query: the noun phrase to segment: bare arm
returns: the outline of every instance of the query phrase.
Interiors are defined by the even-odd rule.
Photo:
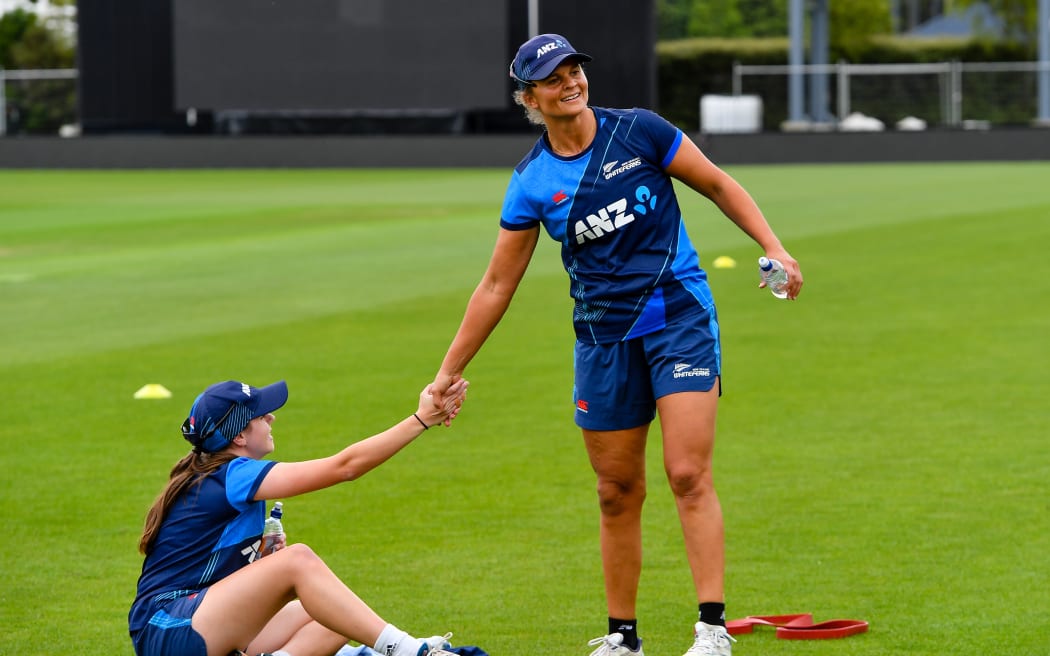
[[[709,160],[689,138],[685,136],[677,153],[667,168],[668,173],[711,200],[731,220],[763,249],[767,257],[778,260],[783,263],[788,274],[788,298],[796,299],[804,282],[798,263],[784,248],[750,194],[733,178]]]
[[[420,419],[410,415],[382,432],[352,444],[332,456],[300,462],[279,463],[270,469],[255,495],[255,500],[270,499],[282,499],[325,488],[343,482],[355,480],[380,465],[417,438],[424,432],[423,422],[428,426],[435,426],[442,423],[461,406],[469,383],[461,378],[447,390],[442,405],[437,405],[432,398],[429,385],[421,393],[416,414]]]
[[[469,301],[461,324],[446,354],[433,383],[434,400],[440,400],[450,384],[461,377],[466,367],[482,346],[504,315],[528,266],[538,241],[539,231],[537,227],[529,230],[514,231],[501,228],[487,269]]]

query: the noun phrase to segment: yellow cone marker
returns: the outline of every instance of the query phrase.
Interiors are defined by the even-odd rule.
[[[732,257],[722,255],[716,258],[713,262],[713,266],[720,269],[729,268],[735,268],[737,263]]]
[[[134,399],[164,399],[172,397],[172,393],[165,387],[159,384],[146,384],[134,394]]]

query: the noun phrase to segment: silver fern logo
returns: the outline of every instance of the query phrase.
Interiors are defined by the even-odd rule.
[[[693,365],[686,363],[678,363],[674,365],[673,378],[677,379],[687,377],[709,377],[711,374],[710,368],[706,367],[693,367]]]

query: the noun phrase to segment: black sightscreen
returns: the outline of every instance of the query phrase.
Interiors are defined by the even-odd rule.
[[[155,131],[167,129],[184,119],[174,112],[173,101],[171,0],[92,0],[88,2],[79,2],[77,7],[79,88],[78,98],[81,123],[86,134],[111,130]]]
[[[332,112],[363,110],[456,110],[507,107],[506,85],[492,82],[507,77],[508,0],[179,0],[173,2],[174,34],[175,103],[177,109]]]

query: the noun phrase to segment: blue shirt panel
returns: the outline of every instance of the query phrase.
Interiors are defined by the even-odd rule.
[[[257,559],[267,502],[252,500],[264,478],[276,462],[241,457],[228,462],[196,484],[192,484],[172,506],[164,520],[151,549],[144,561],[136,598],[129,615],[129,627],[132,634],[143,627],[155,610],[155,604],[183,596],[206,587]]]
[[[511,230],[530,229],[542,224],[549,236],[561,244],[562,263],[570,278],[570,295],[575,299],[574,326],[577,338],[592,343],[609,343],[633,338],[663,329],[669,320],[695,309],[697,303],[709,304],[712,297],[696,251],[686,233],[671,177],[664,172],[682,144],[683,132],[649,110],[593,108],[598,124],[597,134],[585,153],[567,159],[552,152],[545,134],[515,168],[504,199],[500,227]]]

